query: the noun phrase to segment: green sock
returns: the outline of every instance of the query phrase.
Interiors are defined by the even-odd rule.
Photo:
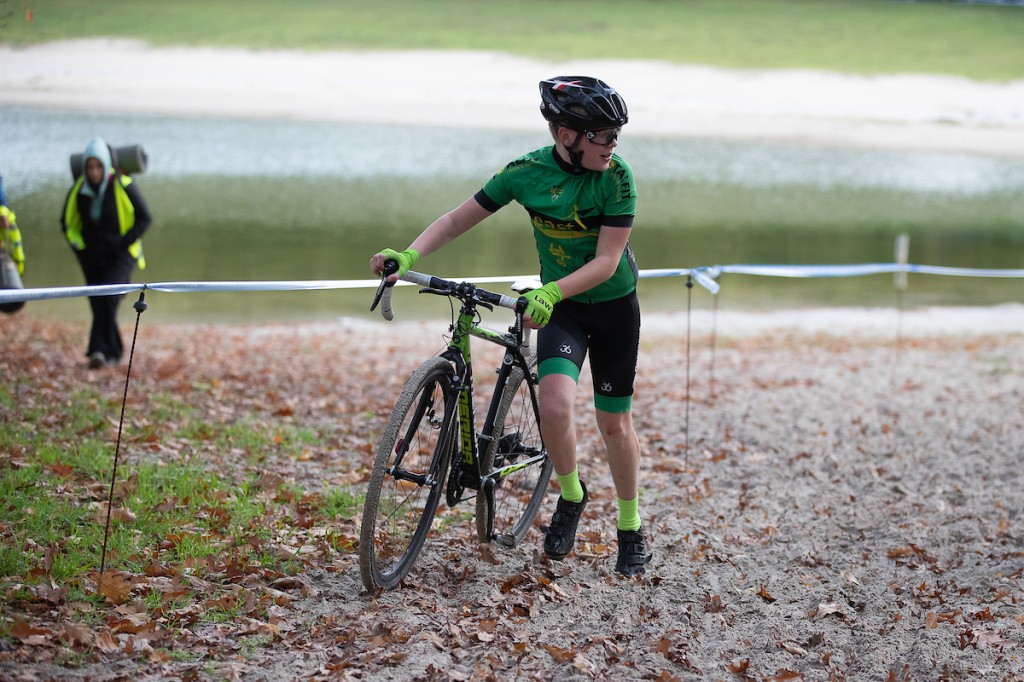
[[[625,500],[618,498],[619,511],[618,530],[633,531],[640,529],[641,525],[641,519],[638,512],[638,508],[639,496],[631,500]]]
[[[577,466],[572,472],[564,476],[556,474],[559,483],[561,488],[561,497],[569,502],[578,503],[582,501],[584,496],[583,489],[580,483]]]

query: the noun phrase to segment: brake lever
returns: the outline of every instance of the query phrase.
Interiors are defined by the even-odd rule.
[[[369,311],[373,312],[377,308],[386,290],[394,286],[394,282],[388,282],[387,278],[398,270],[398,263],[393,258],[385,261],[381,276],[381,281],[378,287],[372,304]]]
[[[372,303],[369,309],[371,312],[375,311],[379,304],[385,290],[389,285],[386,280],[387,276],[386,274],[382,274],[381,281],[378,287]]]

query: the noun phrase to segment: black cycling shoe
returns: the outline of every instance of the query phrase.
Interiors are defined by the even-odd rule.
[[[546,533],[544,544],[545,554],[552,559],[561,560],[572,551],[575,543],[578,522],[588,500],[588,495],[585,485],[581,482],[583,490],[583,498],[581,502],[575,503],[566,500],[560,496],[550,526],[542,526],[542,530]]]
[[[645,573],[645,565],[650,562],[653,556],[647,549],[642,528],[635,531],[618,530],[618,538],[619,550],[615,570],[625,576],[633,576]]]

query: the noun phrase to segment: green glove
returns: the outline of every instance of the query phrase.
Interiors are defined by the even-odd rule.
[[[556,282],[552,281],[523,295],[529,301],[524,312],[535,323],[541,327],[545,326],[550,319],[555,305],[562,300],[562,293]]]
[[[380,254],[385,256],[386,259],[395,260],[398,264],[397,276],[400,278],[413,267],[418,260],[420,254],[415,250],[410,248],[400,252],[388,248],[381,250]]]

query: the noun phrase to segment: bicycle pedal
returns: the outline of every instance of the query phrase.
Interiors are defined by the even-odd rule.
[[[510,533],[495,536],[494,541],[497,544],[507,549],[512,549],[516,547],[518,543],[514,535]]]

